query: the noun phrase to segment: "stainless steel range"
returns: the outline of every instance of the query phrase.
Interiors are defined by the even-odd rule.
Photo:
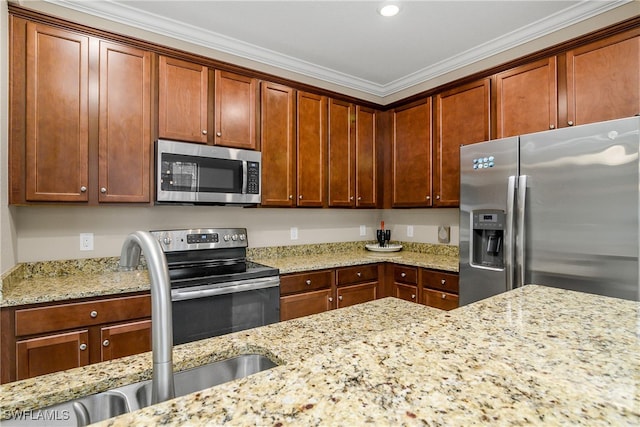
[[[245,228],[203,228],[193,229],[150,231],[152,235],[159,241],[167,259],[171,284],[174,344],[180,344],[278,322],[279,318],[279,273],[277,269],[251,262],[246,259],[247,233]]]

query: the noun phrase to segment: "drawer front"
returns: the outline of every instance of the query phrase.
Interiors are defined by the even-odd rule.
[[[417,298],[417,294],[418,288],[416,285],[409,285],[397,283],[394,286],[394,296],[397,298],[412,302],[418,302]]]
[[[408,267],[395,265],[394,268],[394,280],[397,282],[411,284],[417,284],[417,268],[413,267]]]
[[[374,300],[377,298],[377,284],[373,283],[363,283],[365,284],[360,284],[343,287],[337,289],[337,308],[341,308]]]
[[[280,320],[283,321],[327,311],[332,309],[333,302],[330,289],[308,292],[296,295],[285,296],[280,298]]]
[[[377,263],[373,265],[364,265],[337,269],[337,286],[365,282],[378,281],[378,270]]]
[[[444,310],[451,310],[457,308],[459,305],[458,295],[445,292],[428,289],[424,289],[423,296],[423,301],[425,305],[432,307],[438,308]]]
[[[422,287],[440,290],[447,292],[458,294],[459,292],[459,276],[456,274],[447,273],[425,269],[422,272]]]
[[[324,270],[326,271],[321,271],[306,273],[286,275],[281,277],[280,286],[280,291],[281,295],[285,295],[302,292],[323,289],[331,287],[333,272],[332,270]]]
[[[20,336],[43,333],[93,325],[151,317],[151,295],[136,296],[58,305],[16,310],[15,315],[16,336]]]

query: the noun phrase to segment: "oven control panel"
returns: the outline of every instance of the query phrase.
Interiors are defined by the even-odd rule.
[[[159,242],[164,252],[170,252],[194,250],[201,249],[236,248],[245,248],[248,246],[246,228],[201,228],[199,229],[165,230],[150,231],[151,233]]]

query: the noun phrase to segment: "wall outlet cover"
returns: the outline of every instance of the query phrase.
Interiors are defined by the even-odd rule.
[[[94,248],[94,237],[93,233],[80,233],[80,250],[83,251],[92,251]]]
[[[291,227],[290,230],[290,239],[293,240],[297,240],[298,238],[298,228],[296,227]]]
[[[412,225],[408,225],[407,228],[407,237],[413,237],[414,235],[414,227]]]
[[[360,225],[359,230],[359,235],[362,236],[366,236],[366,226],[364,225]]]

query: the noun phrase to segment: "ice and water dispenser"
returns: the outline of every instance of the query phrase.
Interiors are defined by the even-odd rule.
[[[473,217],[471,243],[471,264],[482,267],[496,268],[500,269],[504,267],[504,259],[505,215],[504,211],[498,210],[478,210],[472,212]]]

